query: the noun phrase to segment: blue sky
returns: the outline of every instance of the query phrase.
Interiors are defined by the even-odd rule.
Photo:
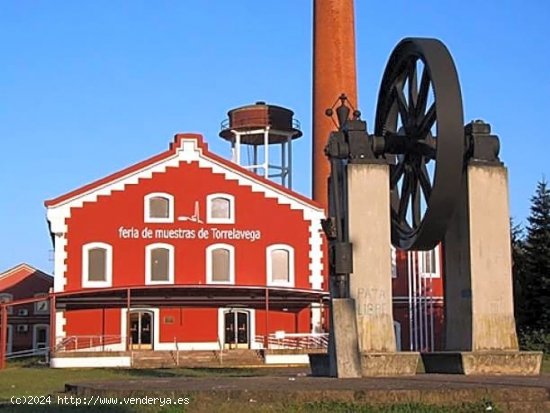
[[[261,100],[293,108],[305,134],[295,145],[295,190],[310,195],[312,32],[312,0],[257,0],[153,1],[60,1],[0,0],[0,135],[2,146],[0,224],[4,235],[0,239],[0,271],[23,261],[49,272],[54,265],[49,260],[50,243],[43,202],[166,149],[175,132],[201,132],[215,152],[229,157],[228,145],[218,138],[219,126],[228,109]],[[537,180],[550,174],[549,149],[550,91],[550,2],[539,0],[442,1],[438,0],[356,0],[356,35],[359,87],[359,106],[371,130],[380,78],[391,50],[403,36],[439,37],[446,43],[456,61],[462,88],[466,121],[480,118],[489,122],[501,140],[501,156],[510,170],[511,214],[519,221],[524,221]]]

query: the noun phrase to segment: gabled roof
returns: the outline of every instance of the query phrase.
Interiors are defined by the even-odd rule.
[[[26,278],[30,276],[38,276],[45,279],[53,284],[53,277],[25,263],[20,264],[4,272],[0,273],[0,292],[9,288],[17,284],[22,281]]]
[[[45,206],[51,208],[67,203],[83,195],[90,194],[99,189],[107,186],[155,165],[157,165],[174,158],[181,149],[184,141],[194,140],[201,153],[201,157],[211,161],[225,168],[248,178],[248,179],[308,206],[319,210],[323,209],[322,205],[310,199],[277,183],[267,179],[248,170],[224,158],[209,151],[208,146],[204,141],[202,135],[198,134],[177,134],[167,150],[150,158],[123,169],[117,172],[72,191],[53,199],[45,201]]]

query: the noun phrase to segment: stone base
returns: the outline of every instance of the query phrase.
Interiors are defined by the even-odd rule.
[[[331,377],[329,355],[325,353],[311,353],[307,356],[309,356],[309,362],[312,375],[318,377]]]
[[[488,351],[484,352],[444,352],[428,353],[422,354],[422,358],[426,373],[439,373],[454,374],[477,375],[539,375],[542,363],[543,353],[539,352],[499,351]]]
[[[416,374],[417,369],[420,357],[420,354],[415,352],[398,352],[394,353],[361,353],[361,377],[399,376],[411,376]],[[313,376],[331,376],[329,354],[309,354],[311,372]]]
[[[390,376],[411,376],[416,374],[417,369],[420,357],[420,354],[416,352],[397,352],[395,353],[361,353],[361,368],[363,377]]]

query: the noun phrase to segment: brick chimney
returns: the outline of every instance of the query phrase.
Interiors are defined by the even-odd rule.
[[[330,133],[335,127],[332,121],[325,114],[325,110],[333,105],[342,92],[346,94],[352,106],[358,109],[356,70],[354,16],[354,0],[313,0],[314,5],[313,86],[313,141],[312,182],[313,198],[328,209],[327,188],[327,180],[330,170],[328,161],[324,154],[324,150]]]

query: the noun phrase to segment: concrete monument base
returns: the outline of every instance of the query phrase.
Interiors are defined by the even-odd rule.
[[[328,354],[309,354],[309,357],[312,375],[317,376],[325,376],[343,378],[356,378],[361,377],[361,365],[358,346],[357,329],[355,317],[355,303],[353,299],[345,298],[333,298],[331,301],[331,328],[330,332]]]
[[[395,353],[361,353],[361,369],[362,377],[393,376],[411,376],[416,374],[417,369],[420,357],[420,354],[416,352],[397,352]]]
[[[422,358],[426,373],[439,373],[473,375],[539,375],[542,362],[543,352],[495,351],[459,352],[449,351],[445,352],[426,353],[422,354]]]
[[[363,353],[360,355],[361,363],[361,377],[403,376],[411,376],[416,374],[417,369],[420,358],[420,354],[415,352],[399,352],[395,353]],[[332,376],[330,366],[330,359],[328,354],[311,353],[309,356],[311,372],[313,376],[325,377]]]

